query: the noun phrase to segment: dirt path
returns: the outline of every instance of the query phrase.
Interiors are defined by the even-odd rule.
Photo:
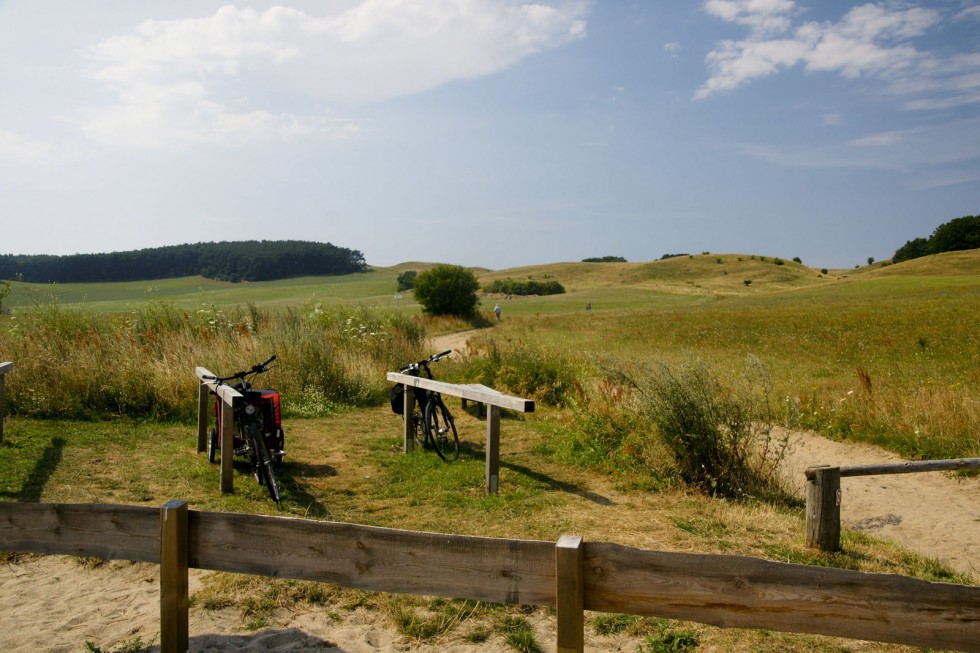
[[[841,511],[842,524],[855,530],[893,541],[921,554],[942,560],[959,572],[980,578],[980,478],[957,479],[939,471],[903,474],[844,478],[841,483],[842,496]],[[841,466],[880,463],[903,462],[900,457],[879,448],[857,443],[836,442],[812,433],[793,433],[790,437],[790,451],[784,466],[787,480],[804,496],[805,479],[803,473],[807,467],[821,465]]]

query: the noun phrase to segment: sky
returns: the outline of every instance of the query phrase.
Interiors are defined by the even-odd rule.
[[[300,0],[221,2],[206,0],[0,0],[0,254],[63,254],[111,252],[196,242],[289,239],[324,242],[361,251],[371,266],[428,260],[497,269],[609,256],[649,262],[669,253],[736,253],[800,259],[812,267],[845,268],[889,258],[903,244],[957,217],[980,214],[980,1],[965,0],[850,2],[827,0]]]

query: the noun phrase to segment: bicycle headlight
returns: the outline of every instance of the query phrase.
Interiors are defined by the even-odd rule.
[[[255,405],[249,404],[245,406],[245,413],[250,416],[255,414],[256,409]]]

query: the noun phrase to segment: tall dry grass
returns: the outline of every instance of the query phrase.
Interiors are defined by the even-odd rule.
[[[226,311],[203,302],[194,310],[183,310],[170,303],[153,300],[126,315],[104,315],[78,305],[69,307],[53,302],[40,303],[10,319],[10,328],[0,340],[0,359],[15,361],[16,374],[7,376],[7,410],[14,414],[47,418],[85,419],[115,415],[154,420],[192,420],[196,412],[196,366],[202,366],[219,375],[226,375],[276,355],[279,364],[257,382],[278,388],[289,400],[283,404],[287,414],[311,416],[326,414],[339,407],[379,404],[388,392],[384,373],[419,356],[424,336],[424,325],[404,315],[360,306],[323,306],[315,304],[276,311],[261,311],[250,305]]]

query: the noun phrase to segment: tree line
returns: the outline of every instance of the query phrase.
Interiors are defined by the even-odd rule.
[[[47,283],[72,283],[138,281],[199,275],[212,279],[235,282],[246,281],[262,281],[304,276],[338,275],[364,271],[367,265],[361,251],[339,247],[332,244],[303,241],[264,241],[216,242],[178,245],[110,253],[64,255],[0,255],[0,279],[18,279],[26,282]]]
[[[951,220],[937,227],[929,238],[920,237],[909,241],[895,252],[892,262],[896,263],[939,253],[980,248],[980,215],[975,216],[965,216]]]

